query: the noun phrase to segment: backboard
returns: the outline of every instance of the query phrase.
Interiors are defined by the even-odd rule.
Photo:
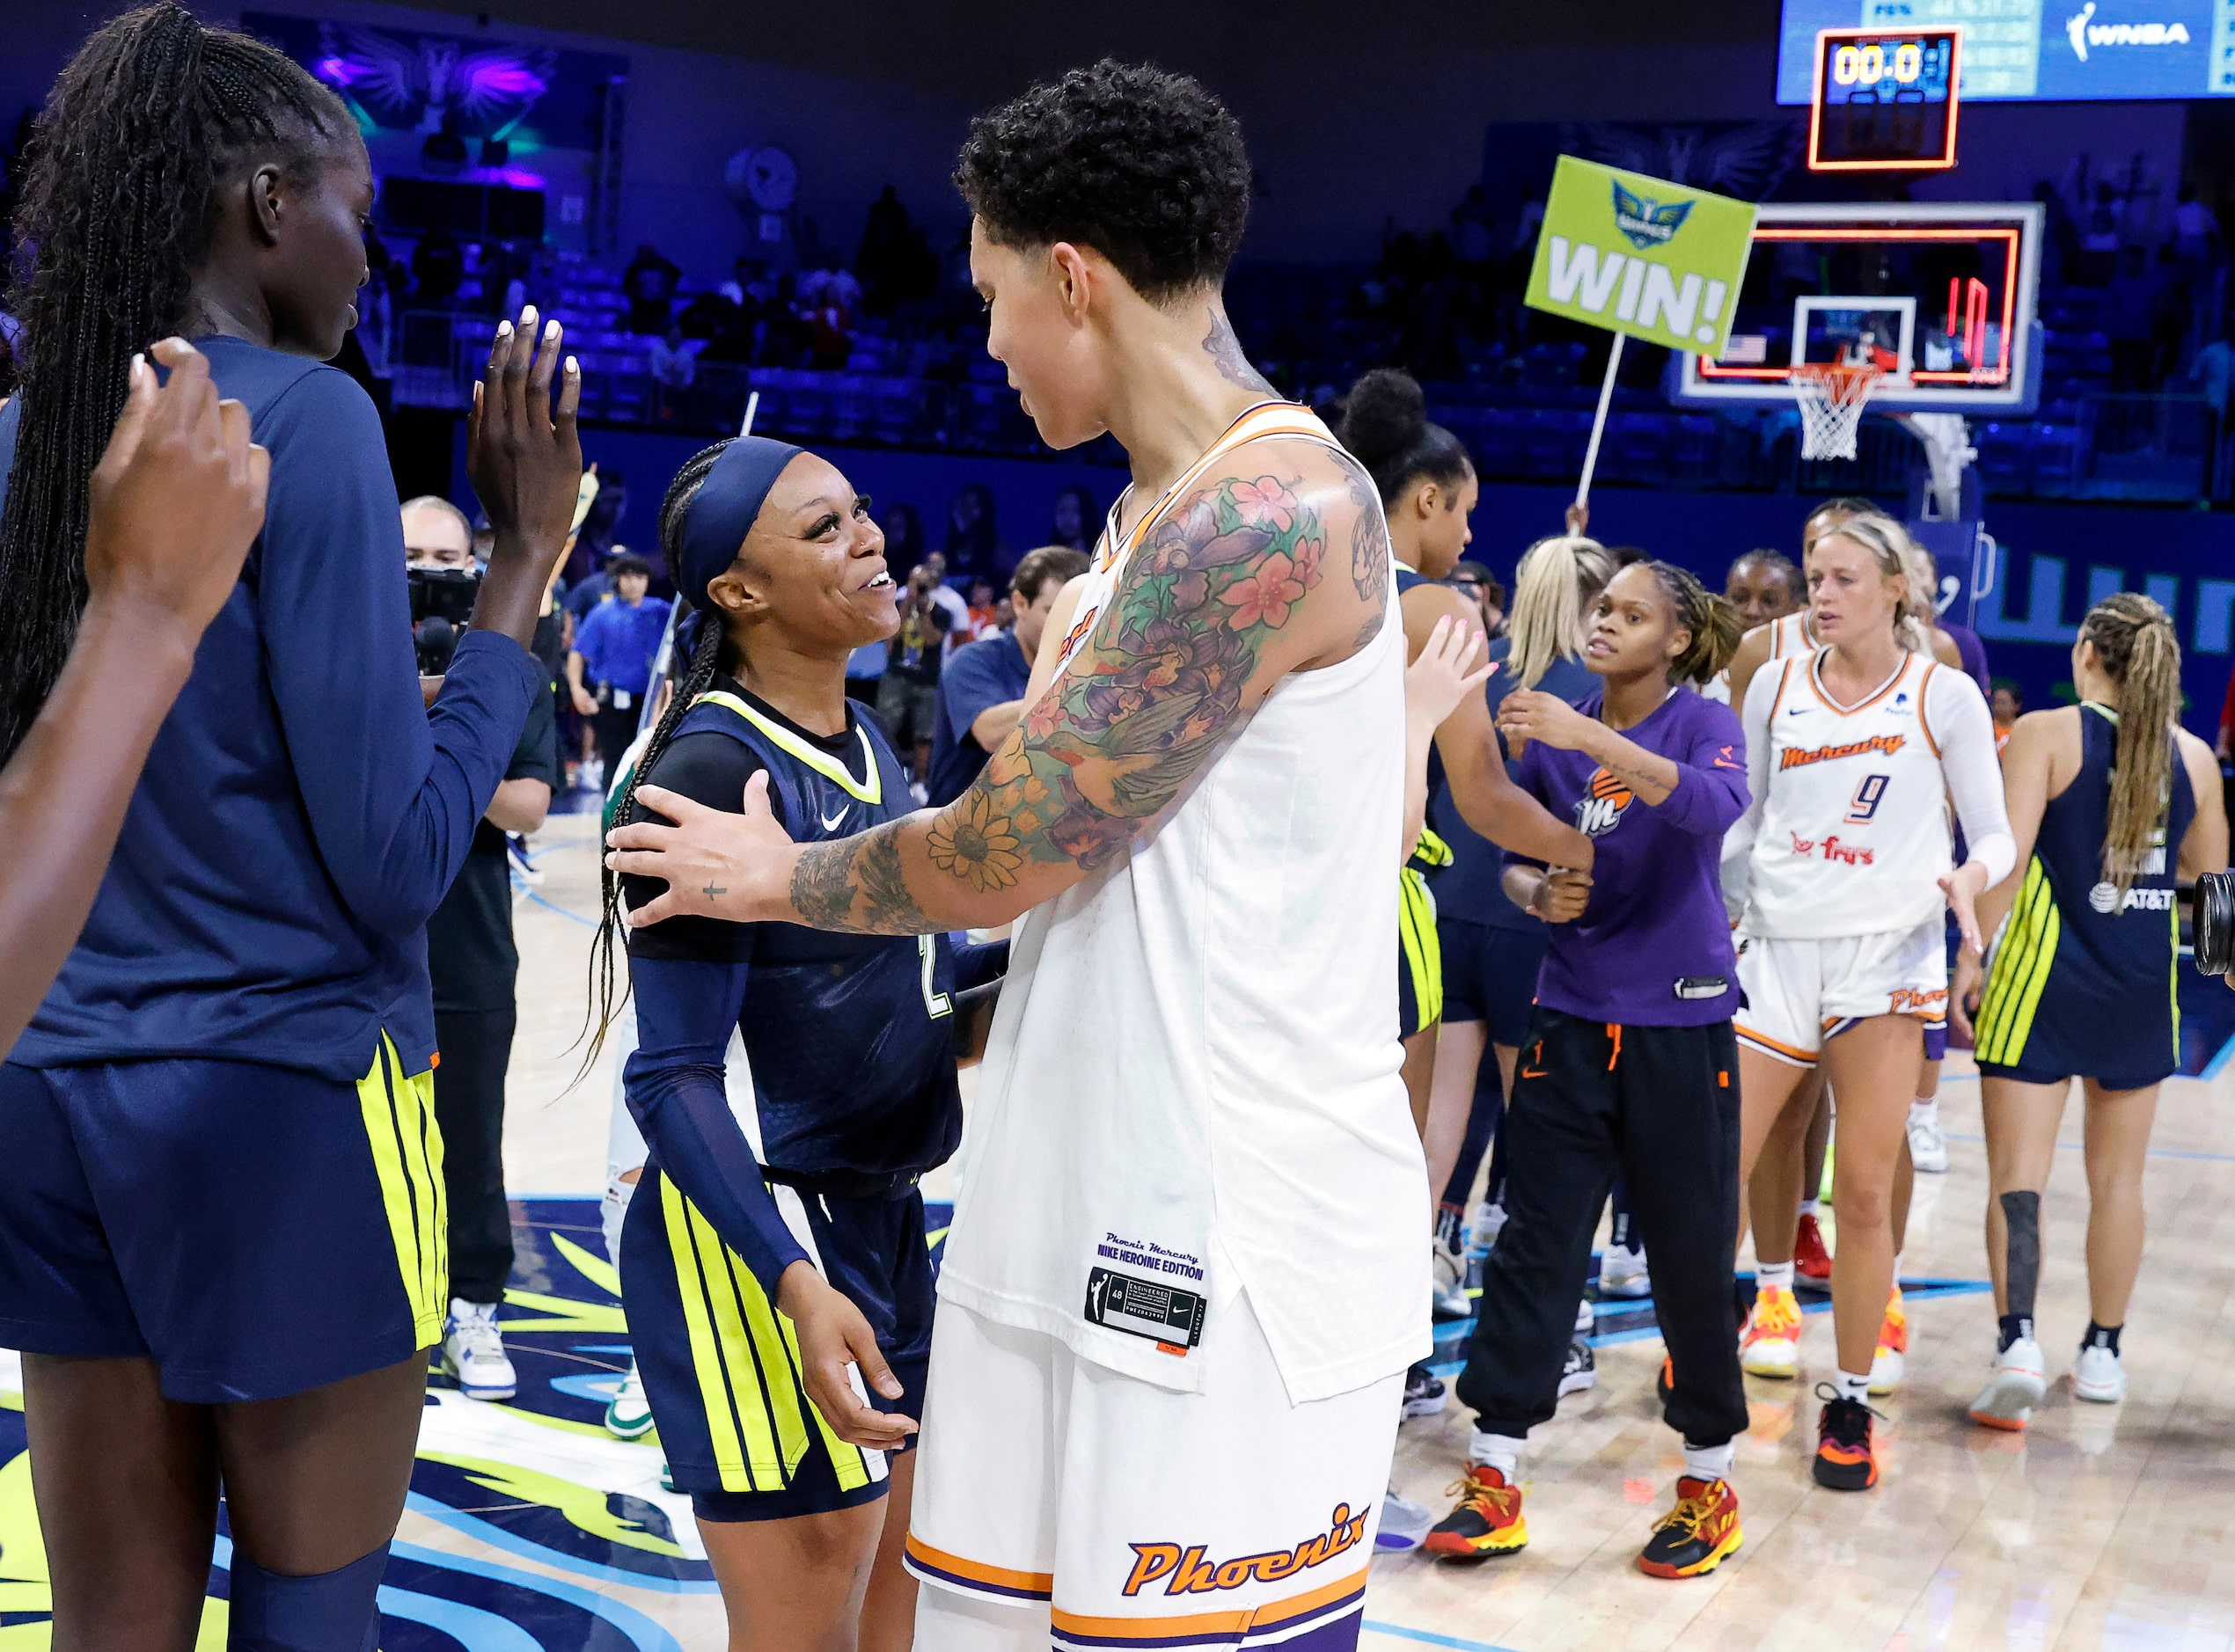
[[[1792,403],[1791,369],[1799,362],[1871,360],[1886,371],[1869,405],[1882,412],[2023,413],[2039,400],[2040,342],[2035,311],[2043,207],[2029,203],[1767,203],[1760,207],[1728,345],[1719,360],[1689,352],[1671,362],[1671,400],[1686,406]]]

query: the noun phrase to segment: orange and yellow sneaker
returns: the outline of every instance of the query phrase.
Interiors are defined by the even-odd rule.
[[[1527,1546],[1528,1533],[1522,1509],[1522,1488],[1509,1482],[1501,1470],[1485,1464],[1470,1464],[1464,1478],[1452,1488],[1460,1499],[1452,1512],[1429,1531],[1422,1545],[1427,1552],[1448,1558],[1481,1559],[1516,1553]]]
[[[1819,1421],[1820,1443],[1813,1465],[1814,1479],[1827,1488],[1847,1491],[1862,1491],[1874,1486],[1879,1476],[1872,1436],[1872,1409],[1864,1401],[1843,1398],[1828,1385],[1820,1385],[1816,1393],[1825,1400]]]
[[[1906,1352],[1909,1343],[1909,1326],[1898,1281],[1893,1286],[1873,1356],[1869,1392],[1873,1395],[1884,1395],[1895,1392],[1904,1374]]]
[[[1796,1286],[1821,1293],[1829,1292],[1832,1257],[1823,1240],[1820,1224],[1815,1215],[1805,1213],[1799,1217],[1793,1258]]]
[[[1791,1290],[1771,1285],[1758,1291],[1740,1341],[1740,1363],[1745,1372],[1759,1377],[1790,1379],[1797,1374],[1801,1316],[1797,1300]]]
[[[1639,1569],[1650,1575],[1666,1578],[1691,1578],[1711,1571],[1742,1546],[1737,1496],[1726,1480],[1704,1480],[1687,1475],[1678,1479],[1675,1506],[1654,1525],[1653,1534],[1637,1560]]]

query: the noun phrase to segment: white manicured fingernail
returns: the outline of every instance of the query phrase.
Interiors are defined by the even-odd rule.
[[[513,332],[512,324],[508,320],[501,320],[497,331],[497,336],[499,340],[509,338]]]
[[[544,336],[546,340],[555,340],[560,333],[560,322],[553,318],[546,321],[544,331]]]
[[[578,375],[580,370],[578,362],[575,357],[569,355],[565,362],[565,370],[568,375],[573,376]]]
[[[135,353],[131,359],[128,382],[133,384],[136,384],[144,374],[146,368],[146,360],[143,353]]]

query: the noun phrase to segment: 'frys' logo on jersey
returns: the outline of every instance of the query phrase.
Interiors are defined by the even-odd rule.
[[[1573,808],[1577,830],[1594,838],[1611,831],[1617,826],[1634,798],[1627,785],[1602,767],[1594,772],[1586,795]]]

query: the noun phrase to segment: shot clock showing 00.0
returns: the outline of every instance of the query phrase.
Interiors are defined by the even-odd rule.
[[[1835,29],[1820,32],[1808,164],[1814,170],[1928,170],[1953,165],[1960,30]]]

